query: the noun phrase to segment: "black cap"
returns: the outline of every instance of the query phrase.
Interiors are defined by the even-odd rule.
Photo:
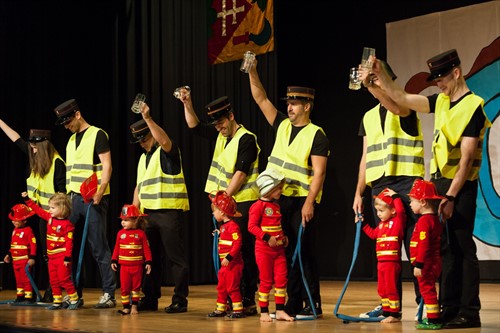
[[[294,86],[291,86],[287,87],[287,96],[281,99],[284,100],[288,100],[292,99],[299,100],[314,101],[315,93],[315,89],[306,87]]]
[[[134,123],[129,126],[131,136],[130,141],[132,143],[137,143],[143,140],[150,132],[150,130],[146,123],[144,119],[142,119]]]
[[[452,69],[460,65],[461,62],[455,49],[450,50],[435,56],[426,61],[430,70],[430,74],[426,81],[431,81],[437,78],[443,77],[450,73]]]
[[[231,104],[227,96],[223,96],[211,102],[205,107],[207,110],[207,118],[209,123],[214,124],[222,118],[228,115],[232,110]]]
[[[79,109],[75,99],[71,99],[62,103],[53,110],[58,118],[58,119],[55,124],[58,125],[62,125],[66,123],[70,120],[71,120],[74,115]]]
[[[51,132],[50,130],[36,129],[30,129],[28,142],[35,143],[42,142],[48,140],[50,140],[51,136]]]

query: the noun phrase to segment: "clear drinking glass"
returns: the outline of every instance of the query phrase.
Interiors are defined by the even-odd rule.
[[[140,93],[138,93],[135,98],[133,103],[131,107],[132,112],[137,113],[137,114],[141,113],[142,106],[146,99],[146,97],[144,94]]]
[[[188,86],[182,86],[177,88],[176,88],[173,93],[174,97],[178,99],[182,99],[181,98],[189,95],[191,91],[190,87]]]

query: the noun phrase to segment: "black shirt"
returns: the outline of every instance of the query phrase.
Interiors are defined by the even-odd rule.
[[[239,142],[236,163],[235,162],[234,172],[240,171],[248,175],[252,164],[257,158],[257,144],[254,136],[250,134],[246,133],[240,138]],[[200,122],[196,127],[192,128],[192,130],[195,134],[205,138],[211,141],[216,141],[219,133],[215,127],[215,126],[205,123]],[[226,146],[232,139],[228,137],[226,142]]]
[[[329,157],[329,140],[323,132],[318,130],[315,135],[313,140],[313,144],[311,150],[310,155],[318,156],[322,156]],[[283,113],[278,111],[275,120],[273,124],[273,128],[276,134],[280,124],[286,119],[288,119],[287,115]],[[290,137],[289,144],[291,144],[297,135],[305,126],[297,127],[299,126],[292,126],[292,132]],[[309,165],[311,165],[310,158],[309,156]]]

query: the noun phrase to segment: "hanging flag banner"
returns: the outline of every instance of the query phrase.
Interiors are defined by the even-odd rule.
[[[208,58],[209,64],[215,64],[233,61],[242,59],[245,52],[250,51],[257,55],[266,53],[274,50],[273,15],[273,0],[213,0],[208,10],[208,20],[209,30],[208,43]]]

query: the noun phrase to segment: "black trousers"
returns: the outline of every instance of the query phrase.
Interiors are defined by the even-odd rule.
[[[451,218],[447,220],[442,237],[441,253],[442,257],[442,272],[439,296],[443,321],[448,321],[459,315],[471,319],[479,319],[479,312],[481,307],[479,295],[480,276],[476,245],[473,238],[473,234],[476,211],[476,203],[478,188],[478,181],[466,181],[454,202],[454,210]],[[435,184],[440,195],[445,195],[451,183],[450,179],[441,178],[432,180]]]
[[[282,195],[279,200],[282,216],[282,227],[289,240],[289,244],[286,249],[288,269],[287,300],[285,308],[288,314],[293,315],[297,314],[304,308],[304,304],[319,307],[321,306],[319,270],[315,245],[318,237],[318,205],[315,206],[314,218],[309,222],[306,225],[301,243],[301,256],[305,279],[308,287],[303,282],[299,259],[297,256],[295,264],[291,267],[293,254],[297,245],[302,217],[301,210],[306,197],[287,197]],[[314,304],[310,305],[309,292]]]
[[[151,248],[153,263],[150,275],[145,275],[143,282],[143,292],[146,298],[145,302],[154,301],[161,297],[161,292],[162,282],[165,277],[165,270],[168,266],[172,273],[172,277],[174,284],[174,292],[172,298],[172,303],[187,306],[188,302],[187,298],[189,290],[189,266],[185,254],[183,240],[183,227],[185,222],[183,217],[183,212],[179,210],[166,209],[154,210],[145,209],[145,213],[148,214],[147,220],[148,220],[145,230]]]

